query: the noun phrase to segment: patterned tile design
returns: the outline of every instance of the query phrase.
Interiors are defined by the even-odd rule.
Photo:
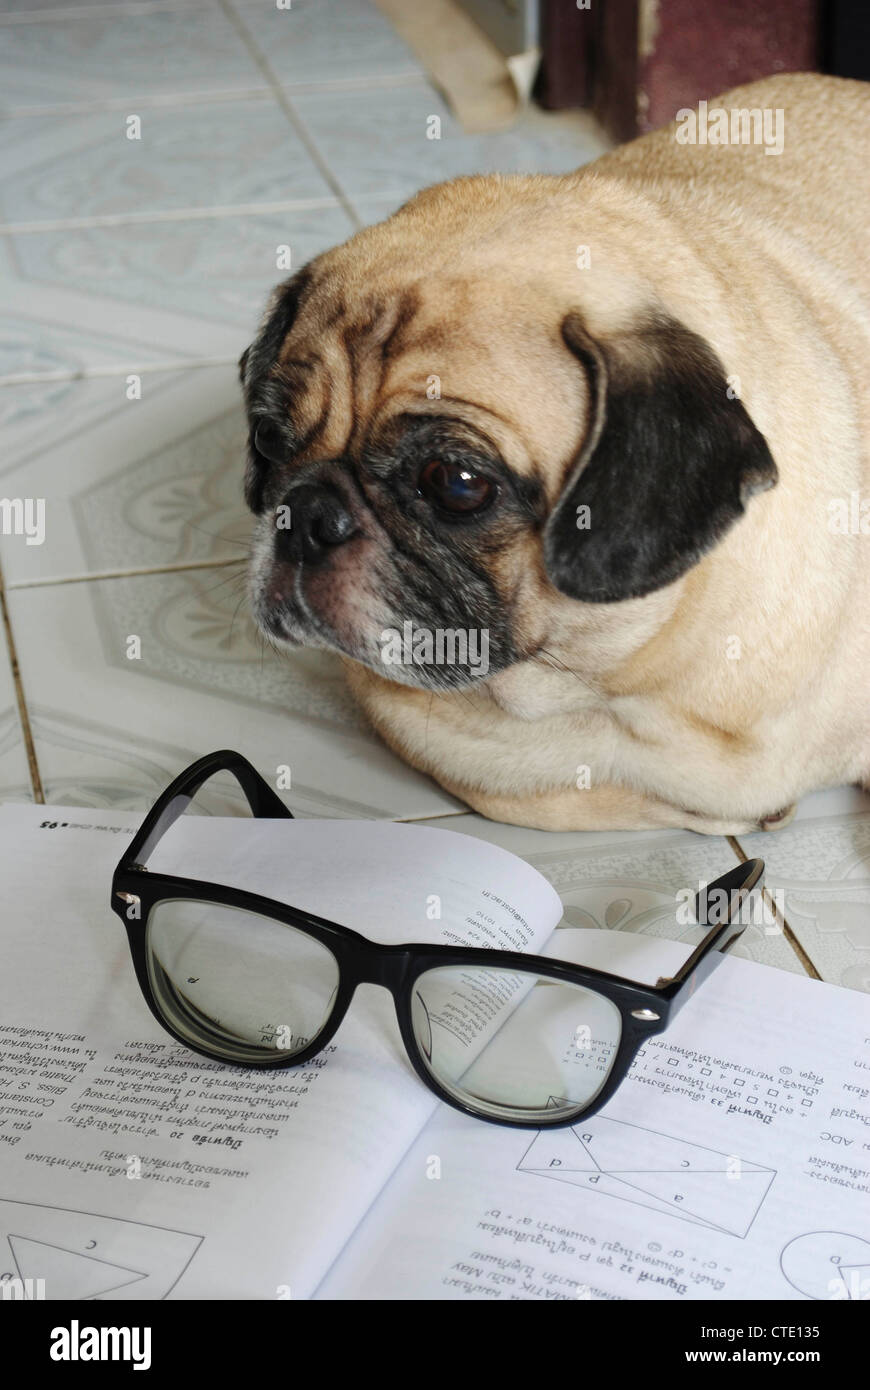
[[[284,86],[353,82],[361,84],[381,80],[423,76],[419,62],[381,14],[368,0],[294,0],[290,8],[279,8],[273,0],[236,0],[234,8],[249,31],[259,51],[265,54],[278,81]]]
[[[144,373],[138,378],[141,398],[128,399],[128,377],[113,376],[0,389],[0,405],[31,397],[30,422],[34,425],[48,413],[36,409],[38,392],[63,402],[68,426],[53,442],[36,439],[20,447],[18,466],[6,470],[1,484],[7,497],[30,496],[45,499],[45,540],[31,546],[22,535],[0,536],[0,553],[7,585],[105,572],[152,568],[245,556],[251,521],[242,500],[241,469],[247,430],[239,397],[236,365],[171,373]]]
[[[107,108],[81,114],[33,116],[0,122],[0,143],[6,168],[0,205],[3,226],[52,224],[98,218],[131,218],[209,208],[214,209],[329,197],[332,192],[284,112],[269,92],[241,100],[219,100],[162,106],[142,112],[140,138],[128,138],[128,112]]]
[[[288,661],[263,645],[246,610],[242,567],[193,570],[168,569],[146,576],[18,588],[8,594],[10,613],[46,801],[66,804],[144,807],[186,762],[220,747],[238,748],[275,782],[279,766],[291,769],[288,802],[298,814],[414,819],[457,811],[459,805],[425,777],[412,773],[374,737],[348,695],[335,657],[307,650]]]
[[[565,173],[594,158],[605,150],[599,134],[588,118],[574,113],[553,116],[531,111],[518,129],[494,135],[466,136],[438,96],[424,82],[414,86],[385,88],[373,104],[364,93],[332,91],[301,92],[293,101],[318,150],[350,198],[388,192],[398,202],[423,187],[460,174],[498,172],[507,173]]]
[[[552,883],[566,908],[560,928],[610,929],[684,941],[687,957],[704,934],[702,929],[677,917],[678,892],[697,894],[701,883],[709,883],[735,865],[735,855],[725,838],[669,831],[651,833],[617,832],[557,834],[494,824],[477,816],[467,815],[451,819],[450,828],[492,841],[528,860]],[[759,904],[734,951],[737,955],[796,973],[804,973],[803,965],[771,912],[765,915]]]
[[[218,5],[137,11],[134,7],[111,18],[82,16],[72,5],[63,21],[4,26],[0,57],[0,87],[3,112],[61,101],[79,101],[90,105],[115,98],[128,102],[133,113],[140,98],[262,87],[264,83],[255,63],[240,43],[236,29]]]

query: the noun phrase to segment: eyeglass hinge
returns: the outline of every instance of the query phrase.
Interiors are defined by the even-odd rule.
[[[129,866],[131,870],[144,873],[146,873],[149,871],[145,865],[138,863],[134,863]]]

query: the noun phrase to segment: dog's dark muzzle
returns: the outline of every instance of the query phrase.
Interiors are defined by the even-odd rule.
[[[335,549],[357,534],[358,530],[354,519],[337,490],[325,484],[303,483],[291,488],[275,511],[276,525],[275,554],[276,561],[294,563],[301,561],[315,565],[327,559]]]

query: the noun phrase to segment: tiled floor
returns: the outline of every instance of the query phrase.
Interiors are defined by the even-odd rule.
[[[674,887],[726,870],[740,846],[690,835],[550,835],[486,823],[399,762],[368,731],[345,692],[336,662],[317,652],[279,661],[259,642],[248,618],[242,582],[248,523],[240,495],[243,422],[235,367],[273,283],[311,256],[385,214],[421,185],[470,171],[561,171],[589,161],[605,147],[589,117],[531,112],[508,134],[465,136],[411,54],[369,0],[294,0],[289,10],[261,0],[0,0],[0,298],[0,495],[46,499],[45,543],[29,546],[21,535],[0,538],[0,555],[13,650],[0,633],[0,798],[141,809],[184,763],[218,746],[239,746],[265,771],[289,763],[293,769],[292,805],[301,814],[425,819],[450,815],[457,829],[494,839],[533,860],[557,885],[572,923],[672,934]],[[789,933],[750,928],[741,951],[775,967],[805,969],[854,988],[870,989],[870,800],[845,792],[809,800],[794,827],[741,846],[768,859],[770,884],[783,892]],[[239,809],[228,783],[211,791],[205,807],[216,812]],[[441,140],[425,138],[431,115],[441,118]]]

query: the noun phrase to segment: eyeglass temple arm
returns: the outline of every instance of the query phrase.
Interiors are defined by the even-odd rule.
[[[254,818],[293,818],[291,812],[248,760],[234,750],[222,750],[203,757],[182,772],[164,791],[137,831],[119,867],[144,866],[165,833],[184,812],[204,782],[219,772],[229,771],[242,787]]]
[[[711,929],[674,976],[657,981],[658,988],[677,986],[671,1000],[670,1018],[675,1015],[705,979],[714,971],[745,929],[746,923],[735,922],[734,918],[751,890],[760,885],[763,878],[764,862],[758,858],[745,861],[707,886],[695,896],[695,916],[700,923],[707,923],[713,918]]]

